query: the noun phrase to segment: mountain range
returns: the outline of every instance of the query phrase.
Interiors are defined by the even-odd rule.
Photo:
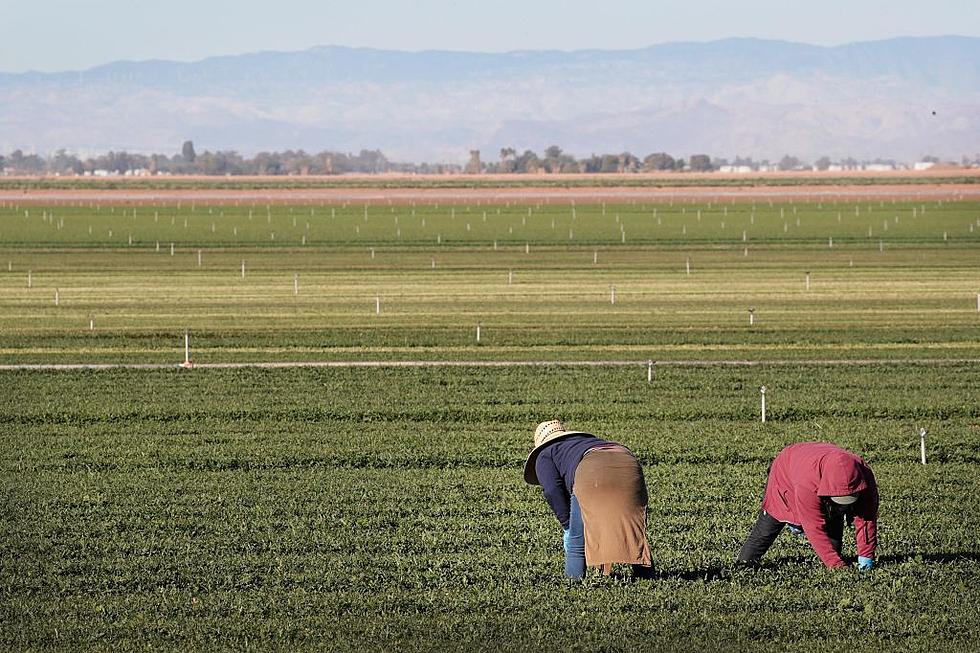
[[[438,51],[409,52],[326,46],[295,52],[267,52],[210,58],[188,63],[165,61],[117,62],[77,72],[0,74],[0,153],[17,149],[47,154],[61,148],[82,155],[112,151],[175,153],[188,138],[201,150],[233,150],[250,155],[262,150],[353,151],[378,148],[394,161],[461,162],[476,148],[494,160],[502,147],[541,151],[554,143],[575,156],[628,151],[640,156],[654,152],[778,160],[781,156],[914,160],[926,155],[957,159],[980,151],[980,38],[950,36],[894,39],[827,47],[780,41],[738,38],[702,43],[670,43],[630,50],[525,51],[482,53]]]

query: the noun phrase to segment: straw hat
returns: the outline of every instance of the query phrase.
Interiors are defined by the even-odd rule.
[[[539,423],[534,432],[534,448],[530,453],[525,463],[524,470],[524,478],[527,483],[534,485],[540,485],[535,470],[536,459],[543,448],[547,445],[559,439],[572,435],[582,434],[583,435],[592,435],[581,431],[568,431],[561,420],[556,419]]]
[[[856,502],[858,498],[856,494],[852,494],[854,495],[834,496],[830,497],[833,502],[842,505],[850,505]]]

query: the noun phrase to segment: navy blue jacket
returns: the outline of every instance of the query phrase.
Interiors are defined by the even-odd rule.
[[[587,451],[596,446],[610,443],[594,436],[581,434],[568,436],[552,443],[540,451],[535,464],[535,471],[547,501],[564,529],[568,529],[569,525],[570,501],[574,483],[575,471]]]

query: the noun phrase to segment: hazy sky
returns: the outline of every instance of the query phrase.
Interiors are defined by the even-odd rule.
[[[341,45],[410,50],[438,49],[484,51],[500,51],[530,49],[635,48],[670,41],[703,41],[742,35],[828,45],[901,36],[948,35],[980,36],[980,2],[974,0],[241,0],[0,0],[4,36],[0,41],[0,72],[77,70],[117,60],[166,59],[188,61],[217,55],[269,50],[301,50],[316,45]]]

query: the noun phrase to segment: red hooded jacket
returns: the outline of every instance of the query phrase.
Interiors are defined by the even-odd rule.
[[[858,456],[830,443],[820,442],[805,442],[788,446],[777,455],[770,470],[762,509],[776,520],[802,526],[811,545],[827,567],[846,566],[834,548],[826,532],[826,514],[822,498],[858,494],[858,499],[853,506],[853,512],[858,554],[863,557],[874,558],[877,541],[876,528],[879,498],[875,478],[869,466]]]

